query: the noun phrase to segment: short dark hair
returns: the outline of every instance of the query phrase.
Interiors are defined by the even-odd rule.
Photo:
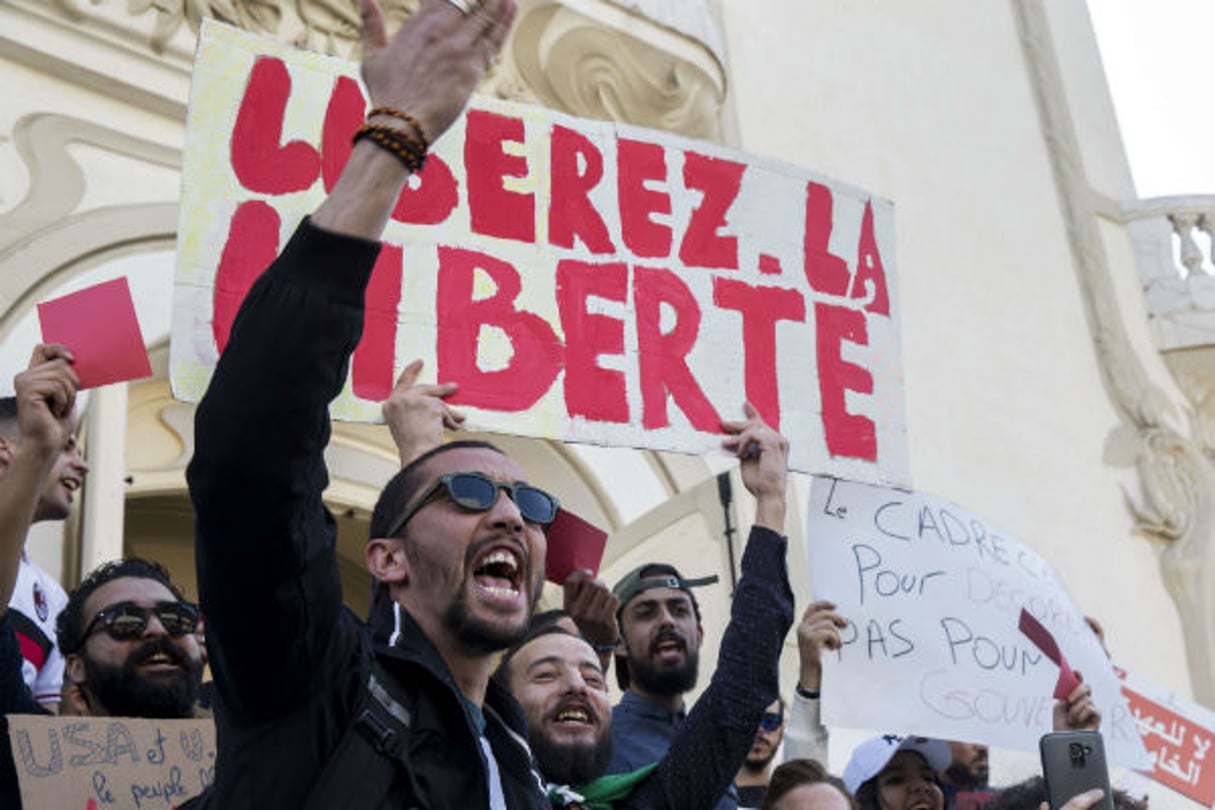
[[[178,601],[186,601],[182,593],[173,583],[167,570],[157,562],[137,557],[130,557],[103,564],[89,573],[72,592],[66,605],[56,620],[57,643],[62,655],[76,653],[86,641],[83,636],[85,628],[84,605],[88,598],[101,586],[116,579],[128,577],[154,580],[165,586]]]
[[[775,768],[769,783],[762,807],[766,810],[773,807],[783,796],[801,785],[808,784],[825,783],[837,789],[846,799],[852,810],[856,810],[857,802],[841,779],[828,773],[821,763],[813,759],[792,759]]]
[[[579,639],[590,645],[589,641],[579,633],[572,633],[557,622],[568,615],[564,610],[557,609],[538,614],[531,618],[524,636],[503,653],[492,677],[502,688],[510,692],[510,666],[516,654],[524,647],[538,638],[549,635],[563,635]]]
[[[442,453],[457,449],[470,448],[489,449],[505,456],[503,451],[491,443],[480,440],[458,440],[439,445],[413,460],[394,475],[382,490],[373,511],[369,528],[369,539],[385,537],[388,530],[411,501],[424,482],[424,467],[430,459]]]

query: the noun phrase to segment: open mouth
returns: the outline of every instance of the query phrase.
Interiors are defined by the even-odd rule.
[[[597,721],[589,706],[579,701],[572,701],[561,705],[553,717],[554,723],[566,726],[576,726],[583,727],[596,725]]]
[[[490,551],[480,559],[473,570],[474,579],[479,588],[495,598],[512,599],[520,594],[522,564],[518,552],[507,548],[499,547]]]
[[[651,654],[663,658],[673,657],[681,655],[686,651],[686,644],[682,638],[676,634],[672,633],[666,633],[658,635],[651,647]]]
[[[162,670],[169,669],[176,670],[181,669],[181,665],[176,657],[163,651],[158,651],[148,656],[140,661],[138,667],[143,668],[157,670]]]

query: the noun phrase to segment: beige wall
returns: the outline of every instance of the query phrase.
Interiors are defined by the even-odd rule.
[[[1082,0],[955,0],[819,2],[716,0],[710,17],[704,3],[524,1],[514,48],[487,90],[588,115],[618,114],[629,121],[715,137],[739,148],[814,169],[895,201],[910,458],[915,485],[969,507],[1036,546],[1059,569],[1080,608],[1102,619],[1115,661],[1186,696],[1194,693],[1178,611],[1161,581],[1158,545],[1138,534],[1123,491],[1138,500],[1143,484],[1135,471],[1106,461],[1111,434],[1134,423],[1126,393],[1155,391],[1179,413],[1183,401],[1153,347],[1120,203],[1136,197]],[[33,301],[106,261],[119,273],[131,252],[164,250],[172,234],[192,32],[184,22],[155,47],[155,14],[129,15],[121,2],[5,0],[0,6],[0,356],[7,369],[25,360],[29,335],[18,327]],[[721,509],[694,490],[712,471],[703,461],[646,455],[650,498],[618,500],[657,507],[634,524],[640,506],[622,509],[612,495],[613,482],[638,480],[590,467],[576,451],[521,440],[511,444],[541,481],[568,490],[562,496],[615,530],[608,577],[675,544],[691,575],[723,568],[724,555],[711,553]],[[125,509],[127,550],[161,554],[188,576],[192,570],[181,471],[189,447],[188,418],[156,382],[133,386],[128,404],[126,466],[133,479]],[[376,490],[393,466],[386,434],[363,427],[342,432],[331,504],[350,513],[349,537],[358,535]],[[343,546],[353,601],[361,601],[357,539]],[[69,582],[80,537],[69,527],[67,553],[39,552],[49,563],[65,557]],[[349,42],[310,28],[304,39],[343,52]],[[708,610],[712,653],[724,616],[724,603]],[[1064,108],[1066,126],[1042,113],[1041,93]],[[295,37],[299,21],[284,3],[280,36]],[[1154,807],[1180,801],[1161,787],[1152,794]],[[1047,38],[1026,29],[1026,19],[1050,26]],[[656,25],[636,10],[665,10]],[[569,10],[575,6],[604,12],[593,19]]]

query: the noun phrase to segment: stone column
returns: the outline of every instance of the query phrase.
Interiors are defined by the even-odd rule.
[[[125,461],[128,392],[126,383],[101,387],[91,393],[86,422],[86,457],[91,467],[85,490],[81,548],[78,574],[83,576],[101,563],[123,556]]]

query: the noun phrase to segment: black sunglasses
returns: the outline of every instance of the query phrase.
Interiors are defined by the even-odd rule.
[[[783,714],[779,712],[765,712],[761,717],[759,725],[764,731],[771,732],[779,728],[783,723]]]
[[[536,524],[546,526],[555,519],[560,506],[558,499],[540,489],[527,484],[496,481],[481,473],[473,472],[462,472],[442,475],[410,506],[406,508],[386,533],[386,537],[395,537],[401,532],[409,520],[441,490],[445,489],[450,500],[459,507],[471,512],[482,512],[491,509],[497,501],[499,490],[505,490],[517,507],[524,520]]]
[[[178,637],[195,632],[199,624],[200,616],[198,608],[189,602],[179,601],[165,601],[148,608],[131,602],[120,602],[105,608],[98,612],[89,624],[81,637],[81,646],[100,627],[113,639],[119,641],[130,641],[140,638],[146,631],[151,615],[155,614],[165,631],[171,636]]]

